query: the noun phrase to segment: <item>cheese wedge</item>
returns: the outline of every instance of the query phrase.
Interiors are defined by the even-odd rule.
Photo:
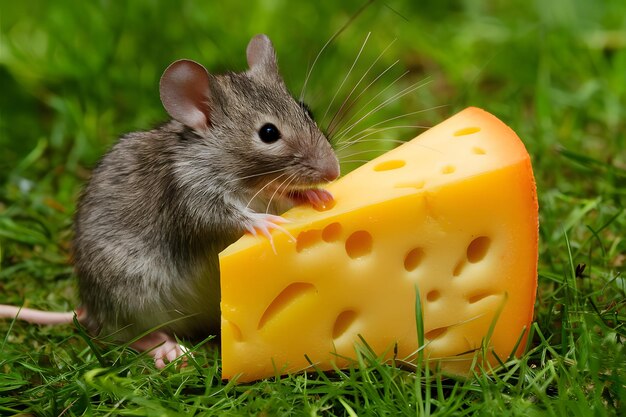
[[[419,345],[416,317],[416,294],[420,294],[424,340],[421,350],[425,358],[447,373],[468,374],[475,358],[484,365],[495,363],[521,351],[533,313],[537,274],[538,211],[535,186],[528,152],[516,134],[494,116],[478,108],[468,108],[397,148],[368,163],[327,187],[336,199],[333,207],[321,212],[307,206],[297,206],[283,215],[292,222],[286,226],[296,241],[281,233],[273,233],[276,254],[267,239],[245,236],[221,253],[222,377],[242,382],[310,369],[312,364],[323,370],[349,365],[361,336],[380,357],[415,360]]]

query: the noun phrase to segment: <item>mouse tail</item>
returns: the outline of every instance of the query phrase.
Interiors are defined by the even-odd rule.
[[[17,319],[36,324],[52,325],[59,324],[68,324],[73,322],[75,314],[78,314],[80,319],[80,312],[51,312],[8,305],[0,305],[0,318]]]

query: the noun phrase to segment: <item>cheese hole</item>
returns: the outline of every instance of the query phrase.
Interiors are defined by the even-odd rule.
[[[424,252],[422,248],[415,248],[410,251],[406,254],[404,261],[404,268],[409,272],[415,270],[420,264],[424,256]]]
[[[441,296],[440,292],[437,290],[433,290],[429,292],[428,292],[426,296],[427,301],[432,302],[437,301]]]
[[[296,240],[296,251],[299,253],[304,250],[320,242],[322,235],[321,231],[317,230],[307,230],[309,231],[304,231],[299,234]]]
[[[340,237],[342,229],[342,225],[336,222],[325,227],[322,231],[321,236],[324,241],[329,243],[332,242],[337,241]]]
[[[370,233],[366,231],[356,231],[349,236],[345,243],[345,248],[346,252],[350,258],[354,259],[362,257],[370,253],[372,249],[372,237]]]
[[[405,166],[406,162],[402,160],[391,160],[380,163],[374,167],[374,170],[379,172],[381,171],[385,171],[397,169],[402,167]]]
[[[463,136],[473,134],[479,132],[481,129],[478,127],[467,127],[462,129],[461,129],[454,132],[454,136]]]
[[[258,323],[258,328],[259,330],[265,326],[268,322],[278,315],[289,306],[293,304],[296,300],[308,294],[314,293],[317,290],[313,284],[301,282],[295,282],[286,287],[280,294],[278,294],[266,309]]]
[[[454,277],[461,275],[462,272],[466,264],[465,260],[460,260],[456,265],[453,271],[453,276],[456,276]]]
[[[342,336],[348,329],[352,324],[357,317],[357,313],[352,310],[345,310],[338,315],[333,327],[332,338],[336,339]]]
[[[424,335],[427,340],[432,341],[440,337],[446,332],[448,328],[446,327],[442,327],[440,328],[436,328],[425,333]]]
[[[230,327],[233,338],[236,342],[240,342],[244,339],[243,338],[240,328],[232,322],[228,320],[229,327]]]
[[[481,236],[474,239],[469,245],[467,249],[467,260],[471,263],[476,263],[480,261],[485,257],[491,243],[491,239],[485,236]]]
[[[450,165],[446,165],[448,166],[443,167],[441,171],[444,174],[450,174],[455,172],[456,168],[457,167]]]
[[[469,303],[472,304],[476,303],[494,294],[487,292],[482,292],[477,294],[476,294],[469,297],[468,300]]]
[[[477,147],[473,147],[472,150],[473,153],[477,155],[485,155],[486,153],[486,152],[483,148]]]
[[[400,183],[395,186],[397,188],[409,188],[422,189],[425,185],[425,181],[414,181],[416,182],[412,182]]]

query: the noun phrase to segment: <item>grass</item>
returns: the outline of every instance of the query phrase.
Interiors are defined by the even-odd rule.
[[[626,415],[626,283],[623,272],[626,261],[626,75],[626,5],[623,1],[559,0],[552,2],[492,1],[414,2],[406,1],[376,2],[363,12],[322,55],[308,84],[306,98],[316,114],[321,117],[370,30],[371,34],[356,68],[332,106],[335,110],[370,64],[396,39],[376,64],[370,76],[399,61],[365,96],[371,98],[389,86],[374,102],[380,102],[416,82],[423,86],[367,118],[362,127],[417,110],[428,110],[405,118],[401,124],[431,126],[470,104],[483,107],[500,117],[520,135],[532,156],[539,193],[541,232],[536,318],[526,354],[488,375],[479,374],[467,379],[445,379],[427,368],[382,363],[363,345],[358,362],[350,370],[281,377],[239,386],[220,381],[219,352],[211,343],[196,347],[194,358],[186,369],[155,371],[149,359],[123,347],[98,345],[72,326],[40,327],[6,320],[0,323],[0,415],[390,415],[599,416]],[[0,2],[0,258],[0,302],[67,311],[77,302],[69,254],[72,214],[77,196],[94,163],[120,133],[148,128],[166,118],[157,96],[158,77],[169,62],[182,57],[196,59],[215,71],[245,68],[244,46],[253,33],[266,32],[274,41],[286,82],[295,93],[301,91],[307,70],[320,48],[363,4],[355,0],[335,4],[328,2],[186,2]],[[391,147],[392,140],[413,138],[421,129],[404,127],[359,145],[360,156],[344,158],[344,172]],[[408,69],[410,73],[393,85],[391,81]]]

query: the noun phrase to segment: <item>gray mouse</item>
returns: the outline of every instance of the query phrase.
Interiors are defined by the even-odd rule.
[[[176,61],[165,70],[160,82],[161,101],[172,120],[153,130],[127,134],[100,160],[80,198],[76,214],[73,254],[81,304],[77,311],[78,320],[95,335],[125,342],[146,334],[130,345],[140,351],[150,351],[158,368],[183,355],[185,350],[175,339],[201,337],[220,332],[220,297],[218,253],[246,232],[266,239],[285,222],[277,214],[292,204],[306,202],[321,208],[332,201],[332,194],[318,187],[339,177],[339,163],[328,140],[315,123],[308,108],[290,95],[279,73],[274,49],[267,35],[257,35],[247,44],[248,71],[211,75],[198,63],[187,60]],[[22,308],[18,318],[39,323],[71,322],[74,313],[48,313]],[[0,306],[0,316],[17,316],[16,307]]]

